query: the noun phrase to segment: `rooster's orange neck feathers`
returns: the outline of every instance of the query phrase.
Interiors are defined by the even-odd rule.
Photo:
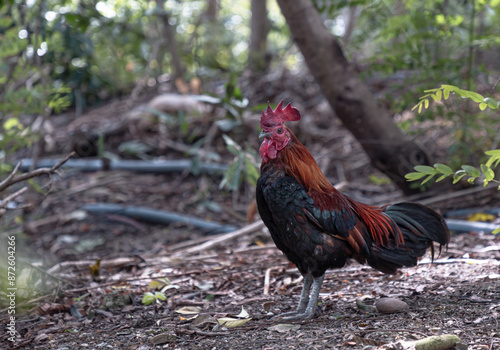
[[[304,145],[300,142],[294,134],[287,128],[291,138],[290,143],[277,155],[283,164],[284,168],[286,174],[293,177],[306,188],[309,193],[313,192],[320,193],[327,193],[336,190],[332,184],[328,181],[320,169],[314,158]]]

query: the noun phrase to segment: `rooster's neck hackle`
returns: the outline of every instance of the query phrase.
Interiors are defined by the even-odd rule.
[[[329,193],[336,190],[332,184],[328,181],[322,172],[311,154],[307,149],[297,138],[290,130],[291,142],[280,153],[280,158],[283,163],[287,175],[292,176],[307,189],[308,193],[314,192],[319,193]]]

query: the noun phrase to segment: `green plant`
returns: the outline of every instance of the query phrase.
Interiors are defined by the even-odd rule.
[[[434,180],[438,182],[448,177],[453,176],[453,184],[455,184],[465,177],[469,183],[472,184],[478,179],[482,181],[484,186],[488,186],[490,182],[500,183],[500,179],[495,179],[495,173],[492,168],[497,167],[500,162],[500,149],[487,151],[485,153],[489,158],[487,162],[479,165],[479,168],[471,165],[462,165],[460,170],[455,171],[447,165],[437,163],[433,167],[420,165],[414,167],[415,172],[408,173],[405,177],[409,181],[416,181],[422,179],[421,186],[429,181]],[[492,232],[495,234],[500,233],[500,227]],[[499,185],[497,190],[500,190],[500,185]]]
[[[430,99],[436,101],[447,100],[450,96],[450,92],[458,95],[465,99],[469,99],[478,104],[480,110],[484,110],[487,108],[494,109],[492,110],[500,109],[500,101],[497,101],[489,97],[484,97],[480,94],[476,92],[467,90],[461,89],[456,86],[443,84],[440,88],[426,90],[424,91],[426,94],[420,98],[420,102],[415,105],[412,109],[412,111],[418,108],[418,112],[421,113],[423,108],[427,109],[429,107]]]
[[[166,299],[166,295],[162,292],[158,291],[154,293],[150,292],[146,292],[143,297],[142,302],[145,306],[152,304],[156,302],[165,301]]]
[[[245,150],[227,135],[222,135],[225,141],[228,149],[235,157],[235,159],[229,166],[220,184],[219,188],[227,187],[229,190],[235,191],[239,188],[240,184],[244,179],[250,183],[254,187],[256,185],[259,174],[258,167],[258,155],[252,148],[248,147]]]
[[[461,169],[455,171],[448,165],[438,163],[433,166],[418,165],[414,167],[415,172],[410,172],[404,176],[409,181],[423,180],[419,185],[423,185],[432,180],[438,182],[448,177],[453,176],[453,184],[457,183],[462,179],[466,178],[471,185],[479,178],[486,188],[491,182],[500,183],[500,179],[495,179],[495,173],[494,169],[500,164],[500,149],[495,149],[484,152],[488,158],[486,162],[479,164],[479,167],[468,165],[461,165]],[[430,99],[437,101],[445,100],[449,98],[451,93],[457,94],[463,98],[469,99],[475,102],[482,111],[488,108],[495,110],[500,109],[500,102],[490,98],[486,98],[476,92],[462,89],[452,85],[447,85],[443,84],[440,88],[425,90],[427,94],[421,97],[419,103],[412,108],[412,110],[418,109],[419,114],[423,108],[429,108]],[[500,227],[492,233],[500,233]],[[497,189],[500,190],[500,184]]]
[[[489,158],[486,163],[479,165],[479,168],[469,165],[462,165],[460,170],[455,171],[450,167],[444,164],[437,163],[433,167],[429,166],[419,165],[414,167],[415,172],[408,173],[405,177],[409,181],[414,181],[422,179],[421,186],[431,180],[438,182],[448,177],[453,176],[453,184],[455,184],[463,178],[468,176],[467,181],[472,184],[479,178],[482,180],[484,186],[488,186],[490,182],[500,183],[500,180],[495,179],[495,173],[492,168],[497,167],[500,162],[500,149],[487,151],[485,153]],[[500,184],[498,189],[500,190]]]

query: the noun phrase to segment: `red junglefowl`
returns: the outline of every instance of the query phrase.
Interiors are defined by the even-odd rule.
[[[440,244],[440,248],[448,243],[449,232],[443,217],[428,207],[414,203],[401,203],[380,207],[371,206],[360,203],[337,191],[324,175],[310,153],[283,122],[298,121],[301,117],[299,111],[288,104],[284,109],[282,100],[274,111],[268,104],[267,111],[262,113],[260,124],[262,131],[260,137],[264,139],[259,149],[262,160],[260,176],[257,183],[256,197],[259,214],[269,230],[275,244],[298,269],[305,279],[297,310],[279,316],[291,320],[310,319],[315,315],[319,293],[326,269],[343,267],[349,258],[365,263],[382,272],[391,274],[403,266],[416,266],[419,257],[425,254],[427,248],[431,248],[434,257],[433,241]]]

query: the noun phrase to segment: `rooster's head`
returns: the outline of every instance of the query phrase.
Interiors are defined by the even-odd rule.
[[[265,112],[263,110],[260,122],[260,124],[262,131],[259,137],[264,139],[259,150],[262,160],[265,161],[276,158],[278,152],[288,145],[290,138],[290,130],[283,123],[287,121],[298,121],[301,117],[298,110],[289,104],[283,109],[283,99],[273,111],[268,101],[268,106]]]

